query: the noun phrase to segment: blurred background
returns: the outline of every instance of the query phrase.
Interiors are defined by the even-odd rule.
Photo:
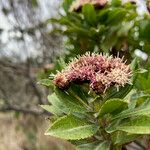
[[[57,17],[59,13],[63,13],[60,7],[61,0],[0,0],[0,150],[49,150],[70,149],[70,146],[63,141],[57,140],[44,135],[44,131],[45,131],[49,122],[48,114],[41,109],[39,105],[47,102],[46,96],[48,92],[47,89],[37,84],[39,73],[45,71],[49,68],[53,67],[52,63],[55,59],[55,56],[59,54],[63,50],[62,38],[56,34],[50,31],[56,27],[46,21],[52,17]]]
[[[79,52],[78,50],[83,46],[89,48],[87,43],[88,36],[80,36],[80,32],[78,32],[77,36],[80,40],[71,37],[71,32],[81,28],[76,28],[73,26],[69,32],[70,27],[65,34],[70,36],[70,42],[67,43],[66,37],[53,31],[63,30],[63,28],[56,24],[50,22],[50,18],[59,18],[60,15],[65,13],[61,6],[63,0],[0,0],[0,150],[70,150],[75,148],[65,141],[64,141],[44,135],[45,130],[48,128],[50,115],[42,109],[39,105],[47,103],[47,96],[50,91],[46,88],[38,84],[37,84],[40,79],[45,77],[45,75],[49,75],[48,71],[53,69],[58,56],[63,53],[64,47],[66,49],[73,49],[72,56],[77,54],[84,53],[84,51]],[[131,48],[133,55],[136,48],[135,55],[142,57],[143,60],[147,60],[148,55],[150,46],[148,40],[148,46],[144,49],[142,43],[137,46],[138,38],[137,39]],[[137,10],[139,14],[149,13],[148,12],[150,6],[146,10],[146,2],[143,0],[131,0],[132,1],[136,1],[137,5]],[[121,38],[129,34],[128,27],[122,26],[124,27],[117,26],[123,34]],[[150,39],[149,33],[144,30],[144,34],[147,33],[146,38]],[[90,41],[89,43],[94,47],[95,43]],[[113,41],[116,37],[114,32],[110,32],[114,36]],[[87,28],[86,30],[92,34],[94,30],[89,31]],[[135,25],[134,32],[138,32]],[[96,43],[102,49],[101,45],[96,41]],[[140,48],[147,53],[140,52]],[[64,23],[68,24],[69,16],[68,20]],[[128,26],[132,30],[132,25]],[[110,43],[110,39],[108,34],[108,40]],[[150,25],[148,22],[148,29],[149,29]],[[67,0],[65,1],[71,2],[71,0]],[[73,20],[77,16],[73,16]],[[127,30],[121,30],[127,28]],[[131,43],[133,40],[131,37]],[[125,1],[130,1],[128,0],[122,0]],[[108,45],[107,41],[105,44]]]

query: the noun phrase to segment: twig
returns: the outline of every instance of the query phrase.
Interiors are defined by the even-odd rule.
[[[22,113],[26,114],[37,115],[35,116],[40,115],[46,115],[50,116],[51,114],[45,111],[40,111],[42,112],[38,111],[32,110],[19,107],[10,105],[6,106],[4,106],[0,107],[0,111],[5,112],[13,111]]]

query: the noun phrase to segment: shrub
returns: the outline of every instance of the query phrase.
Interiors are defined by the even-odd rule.
[[[150,65],[148,56],[149,54],[149,37],[150,33],[149,28],[150,27],[149,14],[139,15],[136,11],[136,5],[132,3],[123,4],[118,0],[114,0],[110,3],[103,0],[96,1],[92,0],[85,1],[77,0],[73,2],[72,0],[65,0],[63,4],[65,15],[61,15],[59,19],[51,19],[50,21],[63,26],[54,31],[62,34],[67,37],[66,50],[63,56],[55,65],[55,69],[58,71],[51,75],[49,79],[41,80],[41,84],[51,87],[54,93],[48,96],[48,100],[51,105],[42,105],[42,107],[53,114],[52,120],[54,121],[45,134],[68,140],[77,146],[78,150],[88,149],[91,150],[107,150],[111,149],[118,150],[122,149],[124,145],[142,136],[150,133],[150,75],[149,71]],[[140,57],[135,57],[135,53]]]

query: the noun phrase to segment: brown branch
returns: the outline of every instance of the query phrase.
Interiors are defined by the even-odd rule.
[[[35,94],[36,95],[38,99],[38,103],[41,104],[43,104],[42,94],[38,87],[37,86],[36,82],[34,81],[36,81],[33,75],[32,76],[32,71],[30,59],[27,59],[27,63],[26,61],[27,65],[26,63],[27,71],[26,73],[28,80],[29,78],[29,82],[33,89]]]
[[[146,150],[146,147],[142,145],[139,141],[134,141],[135,144],[141,148],[141,150]]]
[[[14,70],[16,72],[20,74],[26,74],[27,70],[24,66],[23,68],[23,65],[21,65],[15,64],[9,61],[4,60],[0,60],[0,65],[2,65],[2,67],[10,68]]]
[[[147,149],[150,150],[150,135],[148,141]]]
[[[30,84],[33,88],[34,92],[38,99],[39,104],[43,104],[43,102],[42,95],[37,86],[37,85],[31,77],[29,77],[29,80]]]
[[[51,114],[45,111],[37,111],[23,108],[16,106],[9,105],[5,105],[5,106],[0,107],[0,111],[5,112],[13,111],[22,113],[26,114],[37,115],[35,116],[40,115],[49,115],[50,117]]]
[[[126,146],[124,146],[123,145],[122,150],[127,150]]]

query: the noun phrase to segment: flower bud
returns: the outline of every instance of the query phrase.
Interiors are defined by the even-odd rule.
[[[123,86],[128,83],[129,85],[130,81],[130,78],[132,74],[128,64],[127,66],[123,61],[123,59],[119,58],[118,57],[114,58],[111,56],[96,54],[92,53],[92,54],[87,53],[84,55],[80,56],[80,57],[73,60],[68,65],[62,72],[59,72],[55,75],[54,80],[54,84],[61,89],[65,89],[68,88],[70,83],[74,82],[78,84],[87,83],[89,83],[90,88],[97,93],[104,93],[109,87],[114,86],[118,88],[118,87]]]

